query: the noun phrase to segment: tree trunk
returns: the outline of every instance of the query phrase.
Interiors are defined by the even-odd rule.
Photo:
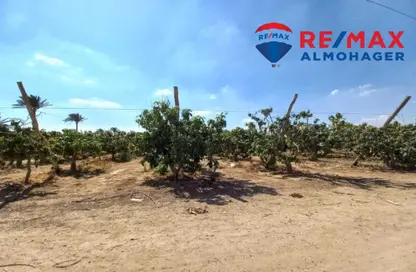
[[[11,159],[9,162],[8,166],[13,166],[14,162],[14,159]]]
[[[234,154],[233,157],[234,162],[238,162],[239,161],[238,154]]]
[[[21,156],[19,156],[16,161],[16,167],[18,168],[22,168],[22,160],[23,160]]]
[[[25,184],[29,184],[30,177],[31,173],[31,157],[29,156],[28,155],[26,167],[27,170],[25,178]]]
[[[173,173],[174,177],[174,183],[177,183],[179,179],[179,169],[176,167],[174,166],[176,165],[172,164],[171,163],[170,168]]]
[[[112,152],[111,155],[111,160],[114,161],[115,161],[115,152]]]
[[[175,172],[175,181],[174,179],[175,183],[178,183],[179,177],[179,172],[177,169]]]
[[[316,161],[318,158],[318,146],[316,141],[313,141],[312,144],[310,160],[312,161]]]
[[[285,162],[286,168],[288,174],[293,174],[293,169],[291,163],[292,162],[287,162],[289,161]]]
[[[78,124],[79,126],[78,122],[74,122],[76,123],[76,132],[78,132],[78,126],[79,128]]]
[[[71,172],[75,172],[77,171],[76,160],[76,154],[73,154],[71,158],[71,164],[70,168]]]

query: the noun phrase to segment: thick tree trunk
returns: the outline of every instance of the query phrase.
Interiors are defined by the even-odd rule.
[[[25,178],[25,184],[28,184],[30,180],[31,170],[31,158],[30,155],[27,159],[26,170],[27,168],[27,170]]]
[[[76,132],[78,132],[78,128],[79,126],[78,122],[75,122],[76,126]]]
[[[73,154],[71,158],[71,164],[70,168],[71,172],[75,172],[77,171],[76,160],[76,154]]]

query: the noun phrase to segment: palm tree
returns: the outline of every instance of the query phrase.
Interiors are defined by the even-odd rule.
[[[40,96],[30,95],[28,97],[30,105],[36,116],[36,112],[41,108],[42,108],[50,106],[54,106],[48,102],[47,99],[42,100]],[[22,108],[26,107],[26,105],[22,96],[19,96],[19,98],[16,102],[16,104],[13,104],[12,107],[15,108]]]
[[[85,121],[86,119],[86,118],[78,113],[71,113],[71,115],[70,113],[66,119],[64,119],[64,122],[75,122],[76,126],[76,130],[78,133],[78,127],[79,123]]]

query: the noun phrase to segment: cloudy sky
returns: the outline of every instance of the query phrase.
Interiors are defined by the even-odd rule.
[[[229,127],[242,126],[248,112],[271,106],[279,113],[284,112],[295,92],[300,95],[294,111],[310,110],[322,119],[326,119],[329,113],[341,111],[353,122],[381,123],[406,95],[415,96],[399,116],[398,121],[413,122],[416,116],[416,51],[411,49],[416,47],[416,21],[363,0],[243,0],[239,1],[203,0],[71,0],[1,0],[0,5],[0,111],[3,117],[26,117],[24,110],[9,109],[19,94],[15,81],[23,81],[28,93],[47,98],[56,108],[44,110],[39,126],[49,129],[61,129],[72,125],[61,122],[69,112],[78,112],[89,118],[80,128],[87,129],[115,127],[138,130],[135,119],[142,108],[149,108],[155,100],[165,97],[172,99],[173,84],[179,86],[181,107],[194,109],[200,115],[211,117],[223,110],[227,110]],[[365,31],[405,31],[403,38],[405,62],[300,62],[303,50],[299,48],[298,39],[300,30]],[[293,48],[279,63],[281,67],[273,68],[256,49],[256,37],[254,33],[258,26],[274,21],[286,24],[294,31]],[[416,16],[416,2],[412,0],[377,0],[382,3]]]

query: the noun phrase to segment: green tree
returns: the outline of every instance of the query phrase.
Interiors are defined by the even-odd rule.
[[[22,161],[26,158],[26,167],[27,171],[25,179],[25,183],[28,183],[30,178],[31,172],[31,167],[32,159],[38,160],[42,155],[43,157],[45,152],[45,148],[43,145],[44,142],[40,139],[40,136],[34,133],[32,129],[23,126],[22,122],[13,120],[11,122],[10,129],[5,136],[1,137],[0,146],[0,156],[10,159],[11,163],[16,160],[16,167],[22,167]]]
[[[266,169],[274,169],[278,161],[282,162],[286,167],[287,173],[292,173],[292,163],[297,161],[296,152],[296,144],[294,140],[294,136],[296,131],[294,126],[291,122],[290,118],[281,118],[272,116],[273,108],[267,108],[259,111],[254,114],[249,114],[253,121],[252,123],[249,123],[249,129],[254,135],[253,149],[255,154],[259,156],[263,164]]]
[[[223,153],[222,155],[235,161],[240,161],[238,160],[250,158],[252,151],[253,135],[249,129],[245,129],[238,127],[229,131],[224,131],[223,136]]]
[[[71,161],[71,165],[70,168],[72,172],[77,172],[77,157],[84,153],[95,154],[99,155],[102,149],[100,142],[94,135],[90,134],[84,134],[71,130],[65,129],[62,134],[58,141],[54,146],[55,150],[55,153],[60,154],[66,159]]]
[[[301,111],[301,113],[295,114],[293,123],[295,132],[293,136],[294,138],[293,140],[298,152],[308,155],[311,160],[316,160],[320,157],[325,156],[331,152],[332,143],[329,136],[330,135],[330,131],[326,123],[322,122],[317,118],[311,123],[309,123],[309,119],[313,117],[313,114],[309,111]]]
[[[215,158],[216,153],[219,152],[220,135],[222,134],[222,128],[226,126],[224,115],[220,115],[214,120],[209,120],[207,125],[202,117],[196,116],[192,116],[192,111],[185,109],[179,114],[178,108],[170,106],[168,101],[155,102],[151,110],[144,110],[142,114],[138,117],[137,122],[141,127],[145,129],[141,136],[140,145],[139,150],[145,161],[149,163],[152,168],[156,168],[160,170],[169,168],[172,172],[174,176],[175,182],[177,182],[180,174],[185,171],[191,173],[200,169],[200,162],[206,155],[209,162],[209,166],[215,169],[218,164]]]

